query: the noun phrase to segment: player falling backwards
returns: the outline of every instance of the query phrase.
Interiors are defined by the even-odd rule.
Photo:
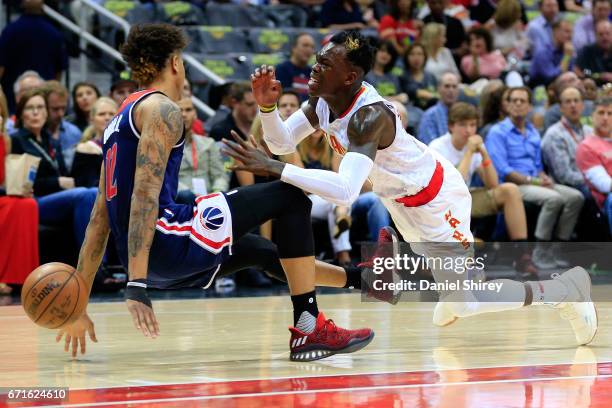
[[[180,29],[170,25],[153,24],[132,27],[122,53],[134,76],[146,89],[129,96],[104,132],[103,148],[104,160],[97,199],[91,215],[77,268],[90,287],[103,256],[109,234],[112,230],[121,264],[130,271],[126,292],[126,302],[135,326],[146,336],[155,337],[159,335],[159,326],[146,290],[147,286],[162,289],[199,286],[209,287],[214,279],[250,266],[259,266],[281,280],[286,274],[294,310],[294,327],[290,329],[290,359],[302,361],[316,360],[338,353],[350,353],[365,347],[375,335],[370,329],[346,330],[337,326],[317,309],[315,285],[349,287],[348,272],[341,268],[315,261],[310,214],[311,202],[301,189],[280,181],[253,185],[228,192],[197,197],[197,207],[175,204],[184,139],[181,112],[175,102],[181,98],[185,73],[181,53],[187,43]],[[57,342],[65,335],[65,350],[86,352],[85,333],[96,342],[93,322],[85,312],[75,323],[59,332]],[[270,219],[276,219],[277,245],[247,232]]]
[[[275,78],[273,67],[261,66],[251,77],[254,96],[260,107],[265,140],[271,152],[278,155],[292,153],[297,144],[320,127],[327,133],[331,147],[343,157],[338,172],[301,168],[273,160],[251,145],[243,142],[227,142],[227,152],[243,162],[239,169],[278,176],[281,180],[342,206],[349,206],[357,197],[366,179],[370,178],[374,190],[381,198],[401,233],[416,253],[428,257],[471,256],[473,239],[470,229],[471,196],[459,172],[449,162],[405,131],[393,106],[380,96],[374,88],[363,80],[372,65],[374,51],[368,41],[357,32],[347,31],[334,35],[329,42],[316,56],[309,83],[310,98],[303,108],[282,122],[275,105],[281,93],[281,85]],[[521,283],[510,280],[493,281],[502,284],[500,293],[458,291],[440,293],[441,300],[434,309],[433,323],[443,327],[461,317],[513,309],[529,305],[549,305],[558,309],[562,318],[570,321],[579,345],[591,342],[597,330],[597,314],[590,297],[591,284],[589,274],[578,266],[552,280]],[[437,282],[448,280],[458,281],[455,272],[433,268],[432,272]],[[440,246],[433,243],[455,243]],[[355,286],[361,281],[354,279]]]

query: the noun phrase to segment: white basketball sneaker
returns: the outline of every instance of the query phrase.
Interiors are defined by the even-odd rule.
[[[562,274],[552,277],[561,281],[567,286],[568,294],[565,301],[553,306],[559,310],[559,312],[562,318],[569,321],[574,331],[578,345],[586,345],[592,341],[598,329],[598,320],[597,311],[595,306],[591,299],[591,280],[587,271],[581,267],[575,267]]]

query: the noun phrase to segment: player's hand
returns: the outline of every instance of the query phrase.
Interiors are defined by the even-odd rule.
[[[156,338],[159,334],[159,325],[153,310],[152,308],[138,301],[127,299],[126,301],[127,307],[131,314],[135,328],[139,330],[147,337]]]
[[[554,184],[554,182],[552,178],[545,174],[541,174],[540,178],[541,180],[541,186],[546,187],[552,187]]]
[[[264,176],[274,175],[280,177],[284,164],[272,159],[268,156],[260,145],[259,146],[251,134],[248,142],[244,140],[235,132],[231,130],[231,133],[235,142],[223,138],[224,145],[222,148],[223,152],[240,162],[231,167],[234,170],[242,170],[251,172],[257,175]]]
[[[258,105],[266,107],[276,104],[281,95],[282,89],[280,81],[276,80],[273,66],[262,65],[259,69],[258,67],[251,76],[251,82],[253,95]]]
[[[85,334],[88,333],[90,338],[93,342],[97,342],[96,336],[93,323],[85,311],[78,320],[62,329],[60,329],[56,337],[56,342],[59,342],[65,334],[64,350],[68,352],[72,344],[72,357],[75,358],[79,349],[79,344],[80,346],[81,354],[85,354],[86,350],[86,341]]]
[[[58,183],[62,189],[66,190],[70,189],[75,188],[75,182],[74,178],[70,177],[59,177]]]
[[[481,136],[477,135],[473,135],[468,138],[467,147],[468,145],[468,150],[469,150],[474,153],[479,151],[481,145],[482,147],[483,143],[483,140]]]

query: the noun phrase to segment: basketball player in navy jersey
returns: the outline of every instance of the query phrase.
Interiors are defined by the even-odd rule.
[[[160,329],[146,290],[148,286],[156,288],[209,287],[213,279],[252,265],[261,266],[274,275],[286,274],[294,310],[294,326],[291,330],[290,355],[291,360],[311,361],[339,353],[350,353],[365,347],[375,336],[371,329],[347,330],[339,327],[317,310],[315,285],[345,286],[346,272],[341,268],[315,262],[310,215],[310,201],[300,189],[280,181],[254,185],[224,193],[216,193],[196,198],[197,207],[175,204],[184,140],[184,128],[180,110],[175,102],[180,99],[185,75],[181,52],[186,43],[180,28],[163,24],[133,26],[121,51],[136,80],[147,89],[128,96],[105,131],[103,149],[104,159],[98,194],[80,254],[77,268],[90,288],[104,252],[108,236],[112,230],[120,260],[130,275],[124,296],[135,327],[148,337],[158,337]],[[93,323],[85,312],[78,321],[58,333],[57,342],[65,335],[65,349],[75,356],[78,348],[85,353],[85,333],[96,342]],[[276,219],[277,245],[247,232],[269,219]]]

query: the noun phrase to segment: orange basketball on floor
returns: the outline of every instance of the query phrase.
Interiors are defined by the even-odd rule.
[[[88,304],[88,290],[85,283],[79,273],[71,266],[63,263],[54,262],[42,265],[35,269],[27,278],[22,288],[21,299],[25,312],[32,321],[40,326],[51,329],[56,329],[73,322],[82,314]]]

